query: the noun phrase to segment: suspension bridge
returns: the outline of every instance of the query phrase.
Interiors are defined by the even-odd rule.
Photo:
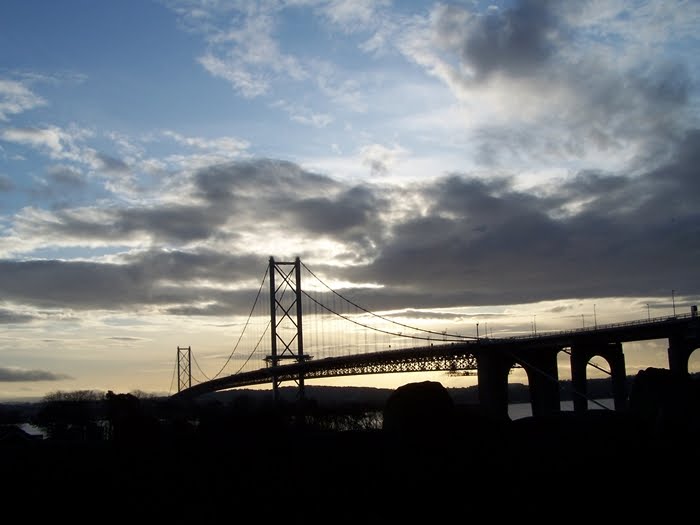
[[[586,368],[593,357],[599,356],[608,362],[616,410],[623,408],[627,397],[623,343],[655,339],[668,339],[669,370],[679,374],[688,374],[688,358],[700,344],[697,312],[694,306],[691,313],[570,330],[509,337],[466,335],[408,325],[392,314],[376,314],[327,284],[297,258],[293,261],[277,261],[271,256],[250,311],[232,351],[216,374],[209,376],[203,371],[190,347],[177,347],[176,369],[178,389],[174,399],[189,399],[208,393],[252,385],[271,384],[275,399],[279,398],[279,385],[287,380],[296,383],[300,397],[304,396],[305,379],[384,373],[444,371],[478,376],[480,404],[495,414],[507,414],[508,376],[513,367],[522,367],[527,372],[533,415],[557,412],[560,406],[557,355],[563,351],[570,355],[575,411],[587,410],[589,400],[586,395]],[[205,379],[192,381],[196,370]]]

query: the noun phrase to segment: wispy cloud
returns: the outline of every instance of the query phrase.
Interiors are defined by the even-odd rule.
[[[72,161],[98,168],[101,164],[94,150],[84,145],[85,140],[93,135],[90,130],[76,126],[72,126],[66,129],[53,125],[42,127],[28,127],[22,128],[10,127],[0,130],[0,140],[24,145],[42,152],[54,160],[65,161]]]
[[[201,65],[213,75],[224,79],[231,83],[232,87],[242,95],[250,98],[259,96],[268,92],[272,76],[280,75],[295,80],[303,80],[307,75],[305,69],[295,57],[282,52],[277,41],[273,36],[276,23],[275,10],[264,4],[251,4],[237,12],[226,17],[224,21],[212,26],[210,17],[190,17],[195,24],[197,19],[204,21],[198,26],[205,35],[209,48],[207,52],[198,58]]]
[[[366,112],[367,105],[363,98],[360,85],[350,72],[345,72],[335,64],[320,58],[322,53],[311,51],[305,54],[285,53],[277,33],[285,10],[310,8],[313,13],[330,23],[330,27],[343,32],[370,31],[387,2],[335,0],[331,1],[307,2],[301,5],[267,2],[247,4],[172,3],[188,30],[202,34],[207,44],[207,51],[196,59],[209,73],[230,83],[235,91],[247,99],[275,95],[276,90],[290,82],[310,85],[330,100],[351,111]],[[296,121],[317,126],[329,119],[313,109],[302,113],[292,112]]]
[[[0,79],[0,121],[8,121],[11,115],[15,115],[47,104],[46,100],[32,92],[26,85],[19,81],[4,79]]]
[[[405,149],[398,145],[387,147],[380,144],[372,144],[361,147],[360,154],[363,164],[367,165],[370,169],[371,174],[376,176],[381,175],[385,175],[389,173],[398,160],[408,152]]]
[[[323,113],[317,113],[302,105],[294,104],[283,100],[279,100],[271,104],[271,107],[283,109],[288,114],[292,120],[301,124],[313,126],[319,128],[323,128],[330,124],[334,120],[331,115]]]
[[[318,2],[317,11],[329,20],[334,25],[346,31],[367,30],[368,26],[374,26],[381,12],[392,3],[388,0],[329,0]]]
[[[235,59],[224,59],[217,57],[212,54],[207,54],[198,58],[199,63],[210,73],[214,76],[219,77],[229,82],[235,90],[245,97],[250,98],[254,98],[266,94],[269,89],[269,83],[262,74],[252,72],[247,70],[243,62]]]
[[[172,139],[179,144],[187,146],[195,149],[209,152],[222,157],[232,158],[241,155],[250,145],[248,141],[232,137],[217,137],[213,138],[195,137],[188,137],[171,130],[163,131],[163,135]]]

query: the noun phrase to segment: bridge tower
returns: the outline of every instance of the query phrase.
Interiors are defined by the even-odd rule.
[[[300,364],[310,357],[304,354],[303,344],[301,273],[301,264],[298,256],[294,262],[281,262],[275,261],[274,257],[270,257],[269,262],[271,334],[271,355],[265,357],[268,367],[272,368],[272,382],[274,399],[279,400],[279,388],[280,381],[275,372],[276,367],[284,360],[293,360]],[[298,394],[299,398],[304,398],[304,376],[301,367],[296,380],[299,389]]]
[[[178,392],[183,390],[192,386],[191,373],[191,347],[183,347],[177,346],[177,364],[178,386]]]

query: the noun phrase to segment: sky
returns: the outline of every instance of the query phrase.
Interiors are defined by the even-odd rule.
[[[700,3],[694,0],[462,1],[447,3],[375,0],[292,0],[286,1],[150,0],[3,0],[0,10],[0,399],[36,398],[58,390],[171,392],[176,346],[191,346],[203,367],[216,371],[234,343],[269,259],[297,257],[331,284],[359,297],[371,311],[403,312],[404,323],[419,319],[455,331],[473,331],[476,322],[487,322],[493,336],[563,329],[683,313],[699,301],[700,203]],[[668,367],[665,341],[625,346],[628,374],[649,366]],[[412,380],[403,375],[348,378],[327,383],[394,387]],[[464,379],[433,375],[447,386],[462,386]],[[700,370],[700,358],[693,354],[690,370]]]

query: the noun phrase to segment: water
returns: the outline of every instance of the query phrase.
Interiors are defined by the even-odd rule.
[[[514,403],[509,405],[508,412],[509,415],[512,420],[532,416],[531,403]],[[611,398],[607,398],[603,399],[597,399],[596,401],[601,404],[610,409],[614,409],[614,400]],[[560,405],[561,411],[573,411],[573,401],[561,401]],[[588,405],[589,410],[603,410],[600,405],[597,404],[589,400]]]
[[[45,432],[40,428],[36,426],[29,423],[23,423],[17,425],[20,429],[27,433],[31,435],[41,435],[42,439],[46,437]]]

